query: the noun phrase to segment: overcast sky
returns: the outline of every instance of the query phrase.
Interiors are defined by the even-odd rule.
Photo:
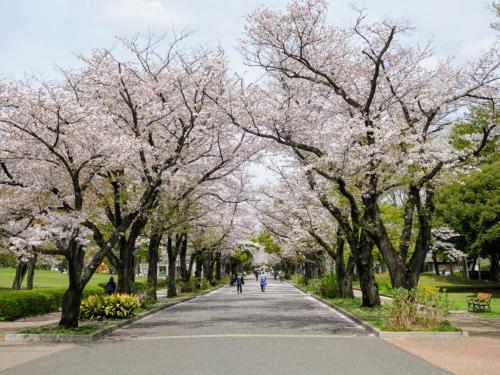
[[[283,0],[264,1],[260,0],[0,0],[0,77],[20,78],[26,73],[39,73],[47,77],[54,76],[54,64],[67,68],[76,66],[77,62],[74,53],[88,54],[93,47],[113,47],[116,36],[126,37],[149,30],[160,33],[174,29],[178,31],[194,31],[190,43],[210,46],[221,45],[226,51],[233,69],[243,73],[245,68],[241,63],[236,47],[243,28],[243,19],[245,14],[264,5],[283,9],[287,1]],[[356,3],[364,6],[370,19],[377,20],[384,18],[407,19],[416,28],[411,36],[412,42],[423,44],[431,39],[438,58],[452,56],[461,61],[473,60],[482,50],[491,46],[496,36],[489,26],[495,19],[488,7],[489,0],[360,0]],[[329,21],[338,24],[350,24],[355,16],[347,0],[332,0],[330,4]],[[265,172],[259,179],[263,180],[267,174]]]
[[[19,77],[26,72],[39,72],[50,77],[55,63],[65,67],[75,66],[76,60],[72,53],[87,53],[94,47],[112,47],[115,36],[129,36],[149,29],[156,32],[162,32],[170,29],[195,31],[191,43],[214,46],[220,43],[226,50],[234,69],[243,70],[235,47],[241,35],[244,14],[265,4],[275,7],[285,7],[286,1],[280,0],[265,1],[259,0],[37,0],[0,0],[0,29],[2,37],[0,52],[0,76]],[[408,19],[416,28],[412,37],[416,42],[424,43],[432,38],[438,56],[454,56],[460,60],[468,60],[477,55],[480,50],[489,47],[496,35],[489,27],[494,17],[488,9],[489,0],[366,0],[356,2],[364,5],[370,18],[379,19],[386,17]],[[355,14],[350,10],[349,0],[331,0],[329,17],[332,22],[344,24],[351,22]]]

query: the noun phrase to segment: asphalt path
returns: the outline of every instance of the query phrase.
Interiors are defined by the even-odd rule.
[[[117,374],[167,374],[180,375],[217,374],[224,375],[287,374],[385,374],[424,374],[428,375],[448,373],[411,354],[368,334],[364,329],[327,306],[312,298],[285,282],[271,280],[264,294],[255,280],[247,279],[242,294],[237,294],[235,288],[227,286],[205,295],[164,310],[139,321],[92,345],[80,345],[24,364],[4,371],[0,374],[44,375]]]

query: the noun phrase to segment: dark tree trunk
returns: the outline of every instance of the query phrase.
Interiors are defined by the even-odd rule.
[[[71,328],[78,327],[78,322],[80,310],[80,306],[82,298],[82,294],[84,286],[82,282],[82,275],[84,263],[84,257],[85,253],[80,245],[76,243],[71,243],[67,256],[68,266],[69,286],[64,295],[63,299],[61,319],[60,318],[59,326],[66,328]]]
[[[215,279],[218,281],[222,280],[222,257],[220,252],[217,252],[215,258]]]
[[[135,266],[134,257],[135,241],[126,240],[123,236],[120,240],[119,245],[120,254],[119,258],[120,260],[118,268],[118,282],[117,288],[119,293],[123,293],[130,294],[133,292],[133,287],[135,275]]]
[[[372,253],[373,247],[373,242],[361,234],[362,240],[357,244],[358,248],[356,252],[356,264],[359,276],[361,292],[362,292],[362,306],[371,307],[380,305],[380,298],[378,288],[375,281],[374,272]]]
[[[499,283],[500,281],[500,266],[499,268],[500,255],[498,251],[495,252],[495,253],[491,255],[490,277],[490,280],[495,283]]]
[[[186,262],[187,256],[188,238],[186,233],[184,233],[182,237],[179,253],[180,267],[180,276],[182,281],[187,282],[189,279],[189,275],[187,267],[187,260]]]
[[[339,292],[341,298],[354,298],[353,287],[352,289],[353,276],[355,264],[354,260],[351,255],[348,260],[347,265],[345,265],[344,259],[345,239],[341,235],[340,230],[337,233],[337,238],[335,262],[336,274],[339,285]]]
[[[167,241],[167,245],[168,267],[168,284],[167,297],[171,298],[177,296],[176,280],[176,266],[177,254],[172,243],[172,238],[169,234]]]
[[[27,270],[27,288],[28,290],[32,290],[34,285],[34,276],[36,263],[38,254],[34,253],[33,257],[28,261]]]
[[[203,272],[204,278],[205,278],[212,284],[214,284],[214,267],[215,263],[213,258],[212,255],[206,257],[205,261],[203,264]]]
[[[203,259],[202,254],[198,253],[195,258],[196,265],[195,270],[195,277],[199,279],[201,278],[202,274],[202,269]]]
[[[419,188],[411,186],[408,193],[408,199],[406,203],[403,229],[400,241],[400,247],[398,252],[393,246],[382,221],[379,209],[376,206],[372,213],[376,228],[375,242],[381,253],[388,268],[390,275],[393,288],[399,288],[412,289],[416,287],[429,249],[431,234],[431,218],[434,211],[433,197],[434,195],[432,187],[427,186],[425,192],[425,202],[422,202]],[[410,256],[409,249],[412,231],[414,210],[416,209],[419,226],[416,242],[414,250]]]
[[[12,290],[20,290],[25,276],[28,268],[28,263],[22,260],[18,260],[16,267],[15,275],[12,287]]]
[[[186,277],[186,281],[189,281],[193,271],[193,267],[195,262],[196,257],[194,253],[193,253],[190,258],[189,265]]]
[[[437,254],[434,250],[432,253],[432,257],[434,268],[435,273],[438,277],[440,275],[439,271],[439,267],[437,258]]]
[[[162,234],[155,231],[150,237],[148,249],[148,257],[149,255],[148,264],[148,270],[147,283],[148,281],[147,293],[148,297],[156,301],[157,299],[157,272],[159,256],[158,252],[162,237]]]

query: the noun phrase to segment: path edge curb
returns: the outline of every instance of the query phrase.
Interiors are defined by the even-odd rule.
[[[352,320],[364,328],[369,332],[378,337],[383,339],[386,338],[396,339],[409,338],[452,338],[469,337],[469,333],[467,331],[453,332],[422,332],[400,331],[382,331],[361,320],[361,319],[340,307],[309,292],[291,283],[288,283],[302,292],[323,303],[329,306],[346,317]]]
[[[142,314],[123,321],[111,326],[92,333],[87,335],[75,335],[53,334],[46,334],[12,333],[6,334],[4,340],[7,342],[42,342],[83,344],[93,342],[119,329],[123,328],[149,316],[158,312],[203,296],[225,286],[225,283],[209,290],[206,290],[197,295],[184,298],[184,299],[163,305],[148,311]]]

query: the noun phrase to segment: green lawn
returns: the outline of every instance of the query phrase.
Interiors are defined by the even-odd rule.
[[[441,289],[441,291],[446,292],[451,303],[452,310],[463,311],[467,311],[467,299],[474,297],[477,292],[485,292],[493,294],[491,302],[491,312],[476,313],[482,317],[500,317],[500,285],[490,283],[486,281],[472,280],[468,280],[459,276],[438,276],[431,274],[424,274],[420,276],[419,285],[431,285]],[[376,279],[381,294],[388,295],[392,294],[390,279],[388,274],[377,274]],[[354,283],[354,287],[359,288],[359,283]]]
[[[36,270],[34,278],[34,288],[63,288],[68,286],[68,275],[56,271]],[[15,273],[15,269],[11,268],[0,268],[0,290],[10,290],[11,288]],[[112,275],[106,274],[94,274],[88,285],[91,286],[96,286],[100,283],[106,283]],[[145,281],[146,277],[137,277],[135,281]],[[23,284],[24,289],[26,285],[26,277]],[[116,275],[115,280],[116,282]]]

